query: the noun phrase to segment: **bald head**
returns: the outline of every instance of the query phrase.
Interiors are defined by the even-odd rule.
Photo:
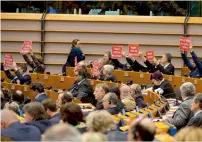
[[[61,123],[56,125],[55,125],[48,129],[44,134],[43,141],[75,141],[80,142],[81,140],[81,135],[78,131],[77,129],[72,126],[68,124]]]
[[[121,95],[120,93],[121,99],[123,99],[131,95],[130,92],[130,87],[126,85],[123,85],[120,89],[120,91]]]
[[[1,114],[0,112],[1,118],[1,128],[8,128],[8,126],[14,122],[17,122],[18,120],[16,116],[15,112],[12,111],[7,109],[5,109],[1,110]]]
[[[128,140],[131,141],[153,141],[155,133],[156,133],[156,128],[154,124],[150,119],[146,118],[138,118],[134,120],[131,124],[129,129]]]

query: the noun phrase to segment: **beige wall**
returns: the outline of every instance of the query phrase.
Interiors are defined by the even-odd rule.
[[[105,16],[100,16],[105,19],[102,20],[86,16],[68,16],[51,14],[46,17],[45,26],[45,37],[44,60],[47,65],[46,70],[52,73],[60,73],[62,66],[65,62],[71,46],[71,41],[76,38],[80,39],[83,46],[82,49],[86,55],[86,60],[90,61],[100,58],[104,52],[110,50],[112,45],[124,45],[124,51],[127,52],[127,44],[140,44],[140,51],[155,50],[155,54],[159,57],[163,54],[168,52],[173,55],[173,63],[177,69],[176,74],[180,74],[179,69],[183,65],[178,48],[179,46],[179,36],[183,35],[184,25],[183,27],[184,17],[170,17],[171,20],[165,17],[160,18],[158,17],[140,17],[136,16],[132,17],[122,16],[130,21],[122,20],[125,22],[117,21],[113,21],[109,18],[115,16],[106,16],[111,22],[107,21]],[[1,22],[2,26],[1,37],[1,59],[4,59],[4,53],[12,53],[16,62],[24,62],[22,57],[19,53],[22,44],[24,40],[33,40],[33,48],[34,52],[39,53],[41,52],[41,27],[40,16],[34,20],[30,20],[30,16],[25,15],[29,18],[20,19],[11,17],[12,20],[7,20],[10,18],[3,16]],[[202,22],[197,24],[191,22],[188,26],[188,34],[192,37],[194,49],[199,57],[202,57]],[[88,22],[86,18],[92,19]],[[119,15],[117,19],[121,19]],[[124,58],[121,62],[125,62]],[[174,22],[175,18],[178,21]],[[64,20],[60,19],[64,17]],[[161,19],[158,21],[155,19]]]

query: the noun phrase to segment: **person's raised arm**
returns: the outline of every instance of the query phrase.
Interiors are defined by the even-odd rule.
[[[202,70],[202,63],[195,53],[193,49],[192,44],[190,47],[191,51],[190,49],[190,53],[192,56],[192,58],[197,67],[201,72]]]
[[[30,67],[34,69],[35,68],[34,64],[29,58],[27,54],[23,53],[22,54],[25,61]]]
[[[44,64],[41,64],[36,57],[36,55],[34,55],[34,54],[31,49],[30,55],[31,53],[31,57],[34,63],[38,69],[39,70],[44,71],[45,69],[45,68]]]
[[[15,77],[16,76],[11,74],[9,69],[7,67],[6,68],[4,64],[4,71],[7,77],[11,80],[13,80]]]
[[[193,69],[193,67],[191,63],[183,51],[180,49],[182,59],[183,59],[185,65],[191,70]]]

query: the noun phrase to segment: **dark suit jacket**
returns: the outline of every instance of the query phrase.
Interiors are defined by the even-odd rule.
[[[115,76],[111,75],[109,75],[109,76],[105,78],[106,77],[102,74],[101,73],[100,78],[99,80],[106,81],[117,82],[117,80]]]
[[[15,141],[40,141],[41,139],[41,134],[39,130],[40,129],[36,129],[38,128],[32,126],[28,126],[22,123],[18,122],[15,122],[10,125],[9,126],[9,127],[5,129],[1,129],[1,135],[3,136],[7,136],[14,140]]]
[[[110,131],[107,133],[108,141],[127,141],[127,133],[126,133],[119,131]]]
[[[202,128],[202,112],[201,112],[195,116],[192,117],[188,123],[187,126],[193,126]]]
[[[40,120],[36,121],[25,123],[26,125],[33,126],[39,129],[41,134],[43,134],[48,128],[52,126],[52,123],[48,120]]]
[[[120,111],[117,107],[112,107],[114,108],[109,108],[105,110],[107,111],[112,115],[118,114]]]
[[[35,97],[34,101],[37,102],[41,102],[48,98],[48,96],[44,93],[42,94],[41,94],[37,97]]]
[[[144,97],[142,96],[138,96],[134,98],[136,103],[136,107],[137,106],[140,108],[145,108],[147,106],[145,102],[144,101]]]
[[[51,119],[48,120],[52,123],[51,124],[55,125],[53,124],[58,124],[60,122],[61,118],[61,113],[59,113],[55,114]]]
[[[164,67],[160,64],[156,66],[156,70],[158,70],[164,74],[170,75],[174,75],[175,70],[174,66],[170,63],[164,70]]]
[[[164,74],[170,75],[174,75],[175,69],[173,65],[171,63],[164,69],[165,68],[161,65],[160,64],[156,66],[153,64],[151,64],[147,59],[145,63],[148,68],[149,72],[154,73],[152,72],[158,71],[158,70]]]
[[[140,71],[145,72],[149,71],[148,68],[143,66],[135,60],[135,61],[132,60],[128,57],[126,57],[126,60],[131,67],[133,71],[139,72]]]
[[[168,80],[164,80],[160,85],[160,86],[153,85],[155,86],[153,86],[153,90],[155,90],[159,88],[160,88],[165,92],[161,95],[164,96],[166,98],[175,98],[175,94],[173,90],[172,86]]]
[[[76,83],[72,86],[73,87],[67,90],[70,91],[73,95],[73,97],[77,97],[79,99],[84,103],[93,103],[91,104],[95,105],[95,99],[93,93],[93,89],[91,85],[88,81],[87,79],[83,79],[83,80],[80,84]]]
[[[169,118],[165,121],[172,124],[178,129],[182,128],[182,127],[186,126],[189,121],[193,116],[193,113],[190,108],[191,106],[191,102],[192,104],[193,97],[190,97],[188,98],[181,103],[178,108],[175,112],[172,118]]]
[[[31,82],[31,76],[30,75],[26,73],[22,74],[17,70],[15,73],[15,75],[12,75],[9,70],[4,70],[4,71],[6,75],[11,81],[12,83],[21,84],[30,84]]]

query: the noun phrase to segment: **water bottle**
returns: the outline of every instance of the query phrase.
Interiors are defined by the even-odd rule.
[[[74,10],[74,14],[77,14],[77,11],[75,7]]]
[[[151,10],[150,12],[150,16],[153,16],[153,12]]]
[[[172,126],[169,128],[169,134],[172,136],[176,136],[174,135],[178,132],[177,131],[176,127]]]
[[[82,11],[80,7],[79,10],[79,14],[82,14]]]
[[[19,13],[19,8],[16,8],[16,13]]]

